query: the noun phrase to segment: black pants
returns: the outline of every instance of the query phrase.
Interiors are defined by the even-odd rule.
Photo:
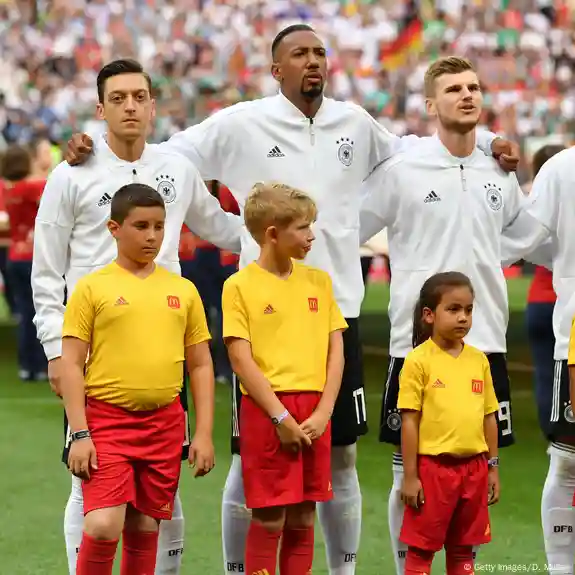
[[[554,373],[555,364],[554,359],[554,351],[555,341],[552,318],[554,307],[554,303],[537,302],[528,304],[526,311],[526,319],[528,336],[532,354],[535,371],[534,376],[534,389],[537,407],[538,419],[543,434],[548,438],[550,427],[550,420],[552,405]]]
[[[19,369],[28,373],[30,378],[47,371],[47,361],[42,347],[37,337],[37,333],[33,321],[35,313],[31,283],[32,261],[11,261],[7,262],[7,273],[12,285],[14,292],[16,311],[20,317],[17,330],[18,336],[18,357]]]
[[[0,273],[2,276],[4,284],[4,295],[9,311],[12,316],[16,316],[16,308],[14,294],[14,289],[12,285],[12,282],[7,270],[8,260],[8,247],[0,247]]]

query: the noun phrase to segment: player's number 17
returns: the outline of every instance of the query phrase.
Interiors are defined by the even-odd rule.
[[[366,406],[364,390],[363,388],[359,388],[353,391],[353,395],[356,413],[357,421],[358,425],[366,421]]]

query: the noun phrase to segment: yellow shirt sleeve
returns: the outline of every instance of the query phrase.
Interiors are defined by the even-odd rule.
[[[348,329],[348,325],[343,316],[335,299],[332,283],[330,276],[326,273],[326,292],[330,307],[330,333],[335,331]]]
[[[575,365],[575,317],[574,319],[571,328],[569,344],[568,353],[568,365]]]
[[[485,410],[484,412],[486,416],[499,410],[499,404],[495,393],[494,388],[490,367],[488,362],[487,357],[484,357],[484,382],[485,390],[484,388]]]
[[[399,393],[397,407],[401,409],[421,411],[423,400],[423,392],[425,384],[425,376],[423,367],[420,360],[408,355],[405,360],[399,379]]]
[[[238,285],[233,281],[227,280],[224,284],[222,298],[223,326],[223,338],[233,337],[246,340],[251,341],[248,316],[247,310]]]
[[[210,340],[211,336],[208,327],[204,307],[200,296],[195,286],[190,281],[191,291],[186,322],[184,341],[185,348],[191,346]]]
[[[72,293],[67,303],[64,315],[62,337],[73,337],[89,343],[91,342],[95,317],[95,305],[92,290],[89,281],[80,281]]]

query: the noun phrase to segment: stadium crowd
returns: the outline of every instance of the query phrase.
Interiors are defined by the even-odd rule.
[[[66,141],[73,131],[95,131],[93,82],[100,66],[116,57],[136,57],[151,73],[159,104],[153,138],[160,141],[218,109],[238,101],[273,94],[278,88],[269,74],[268,56],[271,40],[281,28],[295,21],[307,21],[325,38],[331,65],[327,93],[337,99],[350,99],[362,104],[394,133],[428,133],[430,128],[424,113],[422,92],[424,71],[433,58],[455,52],[476,62],[487,96],[482,124],[521,143],[529,155],[551,135],[559,141],[572,135],[575,117],[573,2],[566,0],[423,0],[420,7],[421,27],[413,27],[411,37],[381,64],[383,46],[392,45],[413,2],[386,0],[233,0],[51,0],[5,0],[0,3],[0,125],[4,143],[27,141],[37,130],[47,131],[54,142]],[[522,182],[528,177],[526,165],[519,171]]]
[[[236,102],[278,94],[277,81],[268,73],[272,38],[289,23],[305,21],[325,39],[329,63],[326,94],[340,100],[354,100],[395,134],[430,135],[436,129],[424,111],[430,88],[423,80],[431,62],[454,52],[474,61],[485,99],[479,126],[521,143],[524,161],[517,170],[521,182],[530,179],[530,155],[548,143],[568,145],[575,126],[575,94],[572,77],[575,67],[573,8],[569,2],[503,0],[499,3],[456,0],[432,2],[350,1],[236,1],[169,0],[20,2],[0,3],[1,96],[0,125],[4,149],[2,199],[10,236],[8,243],[8,269],[16,260],[24,281],[32,272],[33,223],[21,204],[39,204],[38,181],[47,175],[36,173],[39,142],[52,142],[52,162],[61,158],[62,146],[73,133],[101,134],[106,126],[94,118],[96,77],[106,62],[121,57],[137,58],[150,73],[158,107],[150,141],[163,142],[176,133]],[[192,239],[184,227],[180,243],[183,274],[194,280],[210,316],[212,333],[222,328],[220,296],[224,281],[237,268],[237,259],[209,244]],[[196,215],[210,211],[211,237],[221,245],[234,243],[218,235],[216,218],[225,217],[199,196],[194,196]],[[238,207],[225,186],[213,181],[209,187],[226,211],[237,212]],[[489,468],[498,467],[497,442],[493,443],[497,406],[492,392],[489,407],[493,428],[489,445]],[[27,367],[25,358],[19,360],[22,380],[46,379],[44,356],[37,367]],[[232,379],[225,349],[212,349],[218,377]],[[88,542],[93,557],[104,551],[98,548],[99,537],[84,535],[81,574],[87,573]],[[253,536],[256,520],[250,527],[248,561],[254,566],[263,535]],[[335,454],[353,455],[353,463],[345,470],[354,475],[356,435],[351,444],[331,445]],[[22,304],[14,303],[21,330],[29,329],[24,341],[30,341],[31,307],[24,316]],[[445,285],[466,290],[468,300],[473,301],[473,289],[464,275]],[[14,175],[12,162],[5,161],[16,154],[29,155],[27,167]],[[349,324],[355,334],[356,317],[353,312],[334,319],[340,329]],[[141,190],[143,204],[126,204],[122,218],[129,218],[131,210],[148,207],[145,190]],[[495,212],[502,208],[496,195],[487,196],[488,208]],[[471,544],[465,544],[467,556],[458,558],[459,566],[472,563]],[[478,139],[478,144],[494,174],[501,174]],[[351,146],[351,159],[338,151],[337,160],[348,168],[354,160]],[[14,257],[14,242],[26,243],[26,253]],[[343,341],[347,369],[349,349],[360,342]],[[355,563],[355,553],[339,553],[341,559],[348,563]],[[193,157],[195,143],[174,140],[181,151],[185,142]],[[490,363],[505,351],[486,349]],[[106,191],[97,205],[115,204]],[[476,73],[465,62],[455,73]],[[218,279],[202,291],[201,285],[207,276]],[[473,545],[489,541],[490,534],[486,530]],[[161,181],[167,193],[177,194],[170,182]],[[73,441],[90,438],[87,427]],[[141,542],[135,539],[124,544],[134,545],[134,557]],[[140,71],[114,72],[108,79]],[[415,565],[411,548],[420,546],[410,543],[409,565]],[[405,559],[405,551],[394,549],[397,559]],[[323,528],[331,523],[319,510]],[[233,369],[237,374],[242,362],[236,357]],[[341,573],[353,573],[356,567],[347,565]],[[167,305],[180,308],[178,297]],[[206,163],[203,169],[196,166],[203,176],[209,171]],[[69,550],[75,563],[76,543]],[[513,191],[520,189],[504,176]],[[84,366],[88,344],[79,363]],[[318,303],[309,297],[310,311]],[[175,453],[175,470],[179,465],[179,453]],[[125,221],[118,219],[117,235]],[[68,326],[68,336],[78,333]],[[497,378],[507,380],[507,370]],[[170,503],[164,518],[171,517]],[[128,303],[120,297],[115,305]],[[492,499],[498,498],[498,483]],[[501,427],[501,406],[497,418]],[[146,560],[155,561],[155,552]],[[331,297],[331,287],[323,295]]]

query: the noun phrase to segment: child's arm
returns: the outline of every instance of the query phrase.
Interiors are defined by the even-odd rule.
[[[402,489],[402,499],[406,504],[416,508],[424,503],[424,496],[418,472],[419,436],[421,413],[423,400],[424,378],[424,371],[419,361],[408,355],[404,363],[400,376],[400,386],[398,404],[402,416],[401,443],[404,472],[404,479]]]
[[[69,300],[65,310],[62,334],[62,353],[61,362],[62,368],[61,391],[71,434],[71,441],[68,460],[69,469],[75,475],[84,479],[90,479],[90,469],[96,469],[97,465],[95,448],[90,436],[85,407],[86,402],[84,373],[90,345],[92,339],[95,313],[90,290],[86,282],[79,283]]]
[[[196,468],[195,477],[206,475],[214,466],[214,448],[212,439],[215,403],[215,391],[213,365],[208,340],[185,347],[185,355],[190,381],[190,386],[195,412],[195,431],[193,439],[190,445],[189,460],[190,464]]]
[[[225,340],[228,347],[229,356],[233,371],[237,375],[250,398],[270,417],[276,428],[281,443],[288,448],[298,450],[304,445],[311,445],[311,440],[301,428],[279,399],[273,390],[270,383],[254,360],[252,355],[250,342],[239,338],[227,337]]]
[[[190,380],[190,385],[196,420],[194,436],[190,445],[189,456],[189,464],[196,468],[195,477],[206,475],[214,467],[214,448],[212,439],[215,403],[215,389],[213,367],[209,344],[211,338],[202,301],[196,288],[191,282],[186,282],[189,289],[189,294],[184,342],[184,353]]]
[[[240,338],[230,337],[226,339],[231,365],[234,372],[239,378],[248,395],[270,418],[280,417],[284,413],[285,408],[274,392],[270,383],[266,378],[253,358],[250,342]]]
[[[86,418],[85,407],[86,400],[85,391],[84,371],[90,343],[74,337],[64,337],[62,343],[62,359],[63,369],[61,385],[61,391],[69,426],[72,433],[89,430]]]
[[[499,405],[495,393],[489,363],[486,357],[484,359],[485,410],[484,423],[484,434],[488,449],[489,467],[489,498],[488,502],[490,505],[495,503],[499,500],[500,492],[500,487],[498,469],[499,464],[498,451],[498,427],[496,415]]]
[[[422,487],[419,480],[418,471],[419,429],[420,424],[421,412],[408,410],[402,410],[401,446],[401,450],[403,462],[404,478],[403,496],[405,503],[416,508],[424,502]]]
[[[338,396],[341,385],[344,365],[344,352],[342,332],[341,330],[330,332],[325,385],[322,395],[318,404],[312,415],[300,425],[301,429],[313,440],[319,438],[324,432],[332,415],[335,403]]]

